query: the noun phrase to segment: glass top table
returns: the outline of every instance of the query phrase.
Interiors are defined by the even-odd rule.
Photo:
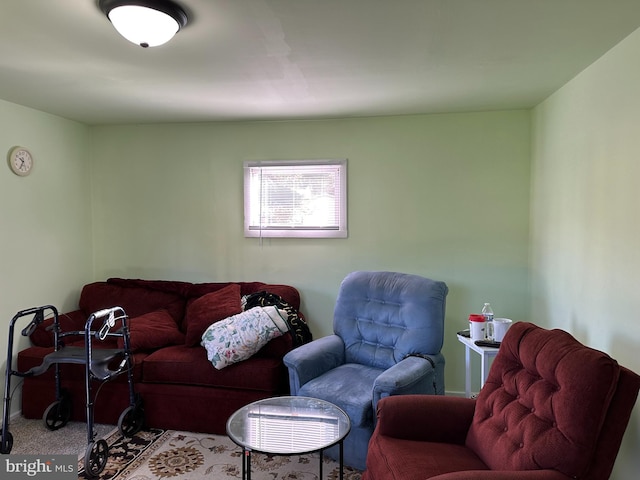
[[[315,398],[296,396],[283,396],[256,401],[238,410],[228,419],[226,427],[227,433],[231,440],[243,449],[242,479],[251,480],[251,452],[278,455],[296,455],[316,452],[320,453],[320,480],[322,476],[323,450],[338,444],[340,449],[340,479],[343,479],[343,441],[350,430],[350,420],[344,411],[332,403]]]

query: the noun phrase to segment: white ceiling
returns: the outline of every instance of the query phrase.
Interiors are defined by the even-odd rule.
[[[0,0],[0,98],[88,124],[323,118],[528,108],[540,102],[640,26],[640,0],[177,0],[189,12],[190,23],[165,46],[144,49],[128,42],[117,34],[94,0]]]

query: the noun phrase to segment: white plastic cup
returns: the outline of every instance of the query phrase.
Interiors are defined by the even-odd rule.
[[[472,341],[483,340],[485,339],[485,317],[481,314],[470,314],[469,317],[470,333],[470,337]]]
[[[491,322],[487,322],[486,329],[487,339],[498,342],[502,342],[507,331],[513,322],[511,319],[505,318],[494,318]]]

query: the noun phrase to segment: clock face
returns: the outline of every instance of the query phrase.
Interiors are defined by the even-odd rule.
[[[12,171],[16,174],[20,176],[25,176],[29,174],[33,166],[33,158],[30,152],[26,148],[20,147],[15,147],[10,151],[9,158],[9,165]]]

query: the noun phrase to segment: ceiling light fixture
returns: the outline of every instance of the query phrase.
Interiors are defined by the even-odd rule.
[[[182,28],[187,25],[187,14],[179,5],[169,0],[99,0],[99,7],[107,16],[117,31],[125,38],[131,42],[145,48],[162,45],[167,42]]]

